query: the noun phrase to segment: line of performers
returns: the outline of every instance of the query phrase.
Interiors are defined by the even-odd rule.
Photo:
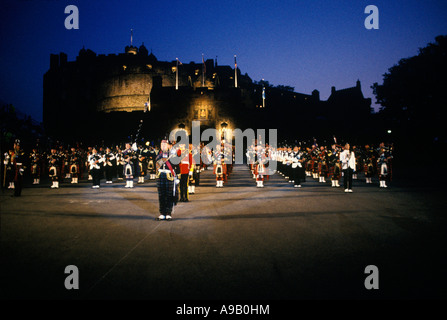
[[[151,180],[156,180],[156,158],[160,151],[156,146],[151,146],[148,142],[145,146],[126,143],[124,148],[116,147],[112,149],[108,147],[103,148],[89,147],[85,149],[80,146],[67,148],[53,146],[47,151],[42,151],[34,147],[27,157],[24,152],[20,151],[21,156],[25,158],[23,162],[33,180],[33,185],[40,185],[42,178],[51,180],[51,189],[59,189],[62,182],[76,184],[84,178],[92,182],[92,189],[100,188],[100,180],[105,178],[105,184],[111,184],[115,178],[119,181],[126,181],[124,188],[134,188],[134,180],[138,179],[139,184],[144,183],[147,176]],[[184,201],[188,201],[188,195],[195,193],[200,180],[200,172],[212,166],[216,181],[216,187],[221,188],[227,182],[233,167],[233,146],[222,141],[215,150],[211,150],[202,145],[196,147],[189,144],[188,148],[192,159],[200,159],[197,165],[190,163],[189,168],[194,168],[189,176],[185,194],[181,197]],[[3,186],[8,185],[8,189],[14,189],[15,166],[14,161],[19,153],[18,144],[8,152],[4,154],[4,177]],[[173,143],[169,148],[184,153],[185,146]],[[183,166],[188,161],[184,159],[179,167],[184,171]],[[185,178],[183,178],[181,185],[186,185]],[[202,161],[202,153],[207,160]]]
[[[332,187],[341,187],[340,182],[343,177],[344,192],[352,192],[352,181],[358,179],[358,175],[363,173],[366,183],[371,185],[373,177],[379,179],[379,188],[387,188],[387,182],[392,181],[392,170],[393,146],[382,143],[376,149],[366,144],[363,149],[347,144],[343,146],[334,144],[329,147],[314,145],[304,148],[299,145],[290,146],[284,145],[278,148],[264,147],[253,145],[249,147],[246,154],[249,167],[258,187],[264,187],[264,182],[268,180],[270,175],[276,172],[281,175],[296,188],[301,188],[301,183],[305,182],[307,177],[311,177],[321,183],[331,182]],[[274,163],[273,167],[277,170],[269,170],[269,163]]]
[[[39,151],[37,147],[32,150],[28,157],[24,159],[28,173],[33,177],[33,184],[37,185],[41,183],[41,178],[48,178],[52,182],[51,189],[58,189],[61,182],[70,182],[72,184],[78,184],[83,177],[92,182],[92,188],[100,188],[100,179],[105,178],[107,184],[112,184],[114,177],[121,181],[126,180],[125,188],[133,188],[134,179],[138,178],[138,183],[143,183],[146,176],[155,181],[155,159],[158,152],[156,148],[149,145],[136,147],[132,147],[128,142],[123,150],[117,146],[113,151],[110,147],[102,148],[90,147],[86,149],[78,147],[72,147],[68,150],[58,147],[53,147],[48,151]],[[14,188],[12,181],[12,160],[17,152],[11,149],[4,155],[5,173],[4,185],[9,183],[8,188]]]

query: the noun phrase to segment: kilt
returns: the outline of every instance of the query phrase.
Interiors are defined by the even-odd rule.
[[[177,202],[178,198],[178,190],[176,190],[175,195],[173,194],[174,190],[175,183],[173,178],[172,180],[168,179],[168,175],[163,172],[159,174],[157,181],[157,187],[159,198],[159,210],[160,214],[165,215],[171,215],[173,207]]]

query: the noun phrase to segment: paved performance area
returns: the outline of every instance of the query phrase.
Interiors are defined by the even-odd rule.
[[[154,220],[158,215],[158,196],[155,181],[148,181],[131,189],[124,188],[124,182],[102,183],[101,189],[91,189],[91,183],[83,182],[78,185],[62,184],[60,189],[50,189],[49,184],[25,187],[19,198],[11,197],[12,191],[6,189],[1,196],[1,298],[78,299],[155,299],[159,300],[240,299],[370,299],[447,298],[446,221],[446,192],[438,186],[396,178],[387,189],[379,188],[376,180],[374,186],[355,179],[353,193],[344,193],[342,188],[332,188],[329,183],[323,184],[308,177],[302,188],[297,189],[276,174],[265,184],[265,188],[257,188],[246,165],[235,166],[225,188],[216,188],[212,171],[202,171],[200,185],[188,203],[178,203],[171,222]],[[67,290],[64,285],[67,275],[63,272],[71,264],[79,269],[79,289]],[[377,266],[379,289],[366,290],[364,282],[367,276],[364,269],[370,265]]]

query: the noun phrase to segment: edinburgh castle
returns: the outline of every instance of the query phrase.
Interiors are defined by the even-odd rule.
[[[353,87],[341,90],[333,89],[327,101],[321,101],[317,89],[310,94],[298,93],[288,86],[272,86],[263,81],[257,82],[241,72],[237,66],[219,66],[217,60],[209,59],[200,62],[160,61],[143,44],[139,47],[125,46],[125,53],[104,55],[82,48],[75,61],[68,61],[66,53],[52,54],[50,58],[50,67],[44,76],[43,118],[45,129],[48,133],[65,141],[77,141],[82,140],[115,142],[134,139],[138,128],[141,128],[140,139],[159,140],[173,130],[180,129],[190,132],[192,121],[200,121],[201,129],[214,128],[220,130],[237,128],[278,129],[278,139],[308,138],[317,136],[325,138],[355,132],[366,135],[374,134],[364,131],[371,116],[371,99],[363,97],[360,80]]]

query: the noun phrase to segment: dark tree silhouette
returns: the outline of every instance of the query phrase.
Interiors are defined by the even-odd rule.
[[[430,43],[425,47],[419,49],[419,54],[409,58],[402,59],[383,75],[383,84],[374,83],[372,88],[378,102],[381,106],[379,113],[382,120],[387,126],[391,127],[399,133],[399,138],[404,138],[413,143],[423,141],[427,143],[447,142],[446,130],[447,102],[447,36],[437,36],[434,43]]]

